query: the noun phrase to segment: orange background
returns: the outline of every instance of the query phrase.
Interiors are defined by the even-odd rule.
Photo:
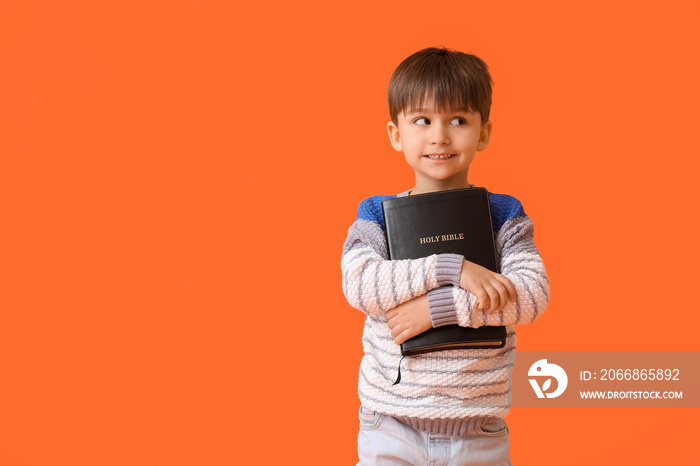
[[[476,2],[237,2],[194,1],[4,2],[0,10],[0,452],[1,465],[97,465],[353,464],[356,460],[357,384],[363,314],[347,305],[341,291],[341,247],[361,199],[374,194],[394,194],[412,187],[413,172],[389,145],[384,127],[389,115],[384,98],[390,74],[403,58],[425,46],[443,45],[480,55],[490,66],[495,81],[492,144],[474,161],[470,182],[519,197],[536,226],[535,238],[552,281],[552,299],[547,313],[536,323],[518,328],[520,350],[698,350],[697,263],[698,81],[697,1]],[[679,464],[699,457],[693,436],[697,410],[514,410],[508,416],[514,465]]]

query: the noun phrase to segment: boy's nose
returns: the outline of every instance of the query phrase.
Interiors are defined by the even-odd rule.
[[[443,125],[433,124],[431,130],[432,128],[430,140],[432,144],[445,145],[449,143],[449,139],[447,129]]]

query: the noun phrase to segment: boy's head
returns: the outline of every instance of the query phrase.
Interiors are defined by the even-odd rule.
[[[405,113],[415,108],[422,108],[427,102],[435,106],[438,111],[453,109],[466,109],[480,113],[482,122],[488,122],[492,97],[492,80],[486,64],[476,56],[444,48],[426,48],[415,53],[404,60],[396,69],[391,78],[388,91],[388,101],[391,119],[394,124],[398,122],[397,117],[400,112]]]
[[[491,80],[486,64],[476,56],[446,49],[428,48],[411,55],[398,66],[391,79],[388,95],[391,118],[387,128],[391,144],[398,151],[403,152],[407,162],[414,170],[416,181],[413,193],[468,187],[468,169],[477,152],[486,148],[490,139],[492,125],[489,119],[491,100]]]

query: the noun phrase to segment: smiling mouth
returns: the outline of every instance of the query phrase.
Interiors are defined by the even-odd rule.
[[[431,160],[446,160],[451,158],[457,154],[428,154],[424,156],[428,158]]]

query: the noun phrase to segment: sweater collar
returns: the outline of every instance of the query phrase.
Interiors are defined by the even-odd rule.
[[[397,197],[407,197],[410,193],[412,190],[412,188],[397,194]],[[470,188],[473,188],[477,186],[473,184],[470,184]]]

